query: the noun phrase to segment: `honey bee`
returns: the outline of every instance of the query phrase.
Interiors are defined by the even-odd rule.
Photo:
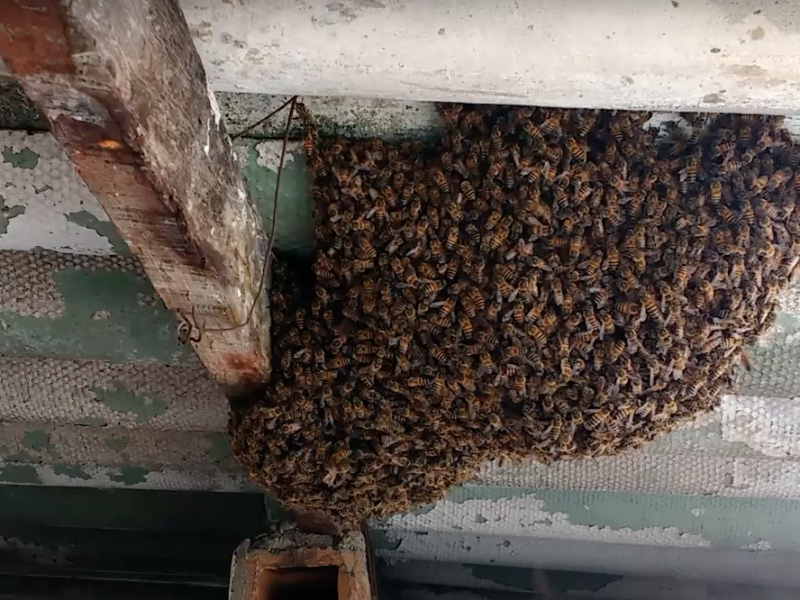
[[[442,282],[434,280],[429,279],[424,282],[422,286],[422,292],[424,296],[434,296],[445,286]]]
[[[554,115],[543,122],[540,127],[541,131],[546,135],[555,135],[561,132],[560,120],[560,116]]]
[[[449,182],[447,178],[442,171],[438,170],[433,170],[431,173],[431,179],[432,181],[442,193],[449,194],[451,190]]]
[[[791,168],[786,167],[775,172],[770,177],[767,186],[767,191],[774,191],[785,183],[792,179],[793,174]]]
[[[555,181],[557,174],[555,165],[557,161],[549,162],[551,161],[546,161],[543,166],[542,175],[544,179],[547,184],[551,184]]]
[[[593,409],[589,417],[584,420],[584,426],[591,430],[596,429],[608,421],[611,415],[610,411],[604,407],[599,409]]]
[[[447,251],[453,251],[458,240],[458,235],[459,231],[457,227],[450,227],[448,230],[445,246]]]
[[[712,285],[707,281],[703,281],[698,284],[698,288],[702,293],[704,297],[706,302],[712,302],[714,297],[714,289]]]
[[[569,137],[567,140],[567,147],[572,158],[582,163],[587,161],[587,155],[586,148],[573,137]]]
[[[566,381],[570,380],[572,376],[572,367],[570,362],[568,358],[565,357],[560,360],[560,370],[561,378]]]
[[[722,171],[727,174],[731,174],[736,173],[741,169],[743,165],[740,160],[729,159],[723,163]]]
[[[448,281],[452,281],[458,273],[460,266],[458,259],[454,259],[445,264],[445,276]]]
[[[648,317],[659,327],[664,327],[665,325],[664,318],[660,310],[652,293],[649,290],[645,292],[643,302],[645,311]]]
[[[597,113],[595,111],[591,111],[584,116],[577,130],[578,135],[583,138],[587,137],[589,133],[593,128],[596,122],[597,117]]]
[[[583,316],[585,324],[588,331],[592,332],[600,330],[600,324],[594,311],[594,306],[590,303],[586,303],[583,308]]]
[[[600,320],[601,328],[603,335],[607,335],[613,333],[616,327],[613,318],[609,312],[603,309],[600,313]]]
[[[529,324],[526,328],[526,332],[534,341],[539,347],[544,347],[547,342],[547,337],[543,331],[540,328],[533,324]]]
[[[529,121],[523,123],[522,127],[525,133],[535,142],[543,142],[544,138],[544,134],[542,130],[538,127]]]
[[[469,316],[464,313],[460,313],[458,319],[459,325],[461,328],[463,335],[468,338],[472,337],[474,329],[473,328],[473,324]]]

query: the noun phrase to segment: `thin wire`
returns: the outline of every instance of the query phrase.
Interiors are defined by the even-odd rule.
[[[298,96],[294,96],[280,108],[290,105],[289,113],[286,124],[278,169],[277,171],[271,231],[257,292],[252,304],[243,323],[231,327],[223,328],[206,328],[198,326],[199,333],[212,332],[225,332],[239,329],[247,325],[250,321],[265,286],[266,277],[271,263],[272,253],[275,238],[279,193],[282,171],[284,163],[290,128],[296,103]]]
[[[236,139],[249,132],[266,122],[276,114],[282,110],[291,103],[294,104],[297,98],[297,95],[292,97],[270,113],[265,117],[236,134],[230,137],[232,139]]]

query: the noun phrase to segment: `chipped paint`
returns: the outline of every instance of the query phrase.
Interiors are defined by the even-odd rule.
[[[8,225],[11,220],[24,214],[26,209],[24,206],[6,206],[5,200],[1,194],[0,196],[0,235],[6,234],[8,230]]]
[[[7,408],[0,403],[0,458],[1,480],[10,483],[39,483],[47,485],[90,485],[94,487],[109,487],[134,485],[146,488],[199,489],[216,489],[232,491],[253,489],[246,483],[245,474],[234,458],[224,452],[226,432],[151,430],[141,427],[135,431],[120,427],[92,427],[69,425],[14,423],[4,423]]]
[[[43,483],[39,475],[35,466],[31,465],[4,464],[0,463],[0,482],[4,483],[21,484],[39,484]]]
[[[277,174],[280,163],[282,144],[271,140],[258,143],[254,146],[257,153],[256,165],[267,168]],[[296,152],[299,146],[295,141],[290,145],[287,144],[287,148],[284,159],[284,166],[288,165],[294,161],[294,152]]]
[[[74,212],[66,214],[67,221],[95,231],[100,235],[108,240],[112,247],[115,254],[121,255],[128,254],[129,250],[127,245],[121,237],[114,226],[110,221],[105,221],[98,219],[95,215],[85,210]]]
[[[59,458],[59,455],[55,447],[50,441],[48,433],[40,429],[31,429],[26,432],[23,439],[23,445],[33,451],[44,451],[51,457],[55,459]]]
[[[227,433],[219,432],[217,433],[210,433],[205,435],[208,445],[208,450],[207,452],[209,459],[216,463],[229,459],[231,455],[231,450],[229,438]]]
[[[300,145],[292,143],[285,162],[281,182],[277,217],[275,246],[285,251],[307,252],[314,246],[314,225],[308,180],[305,168],[305,157],[298,150]],[[243,171],[247,187],[259,210],[266,231],[271,231],[277,168],[279,162],[282,143],[275,141],[255,142],[254,141],[237,142],[238,155],[243,162]],[[247,149],[246,155],[242,150]]]
[[[85,471],[82,467],[78,466],[63,465],[59,464],[54,464],[52,467],[54,475],[67,477],[73,480],[78,480],[87,481],[92,479],[91,475]]]
[[[74,168],[50,134],[31,134],[13,131],[0,131],[0,149],[5,148],[9,157],[18,157],[28,168],[19,168],[8,162],[0,162],[0,176],[6,184],[0,192],[0,249],[30,251],[38,248],[85,255],[128,255],[128,248],[100,205],[76,173]],[[281,185],[276,243],[280,249],[308,251],[313,245],[313,221],[304,159],[296,142],[292,142],[287,153]],[[251,194],[267,227],[271,225],[275,181],[282,143],[274,141],[260,142],[241,140],[234,146]],[[214,120],[223,118],[220,113],[214,113]],[[34,155],[38,157],[35,166],[30,158]],[[243,188],[239,194],[247,194]]]
[[[0,283],[0,353],[61,358],[80,357],[120,361],[155,360],[167,363],[197,363],[197,359],[190,347],[179,345],[176,335],[177,325],[174,317],[160,301],[150,306],[141,305],[138,298],[154,294],[152,286],[143,276],[138,261],[132,258],[112,257],[71,256],[43,252],[35,253],[12,253],[0,251],[0,269],[9,274]],[[103,309],[111,312],[111,319],[97,320],[92,316]]]
[[[0,164],[0,178],[5,183],[1,191],[6,211],[15,211],[15,218],[9,221],[0,232],[0,249],[27,250],[38,248],[94,255],[111,255],[120,247],[118,241],[111,242],[107,237],[98,233],[98,223],[110,223],[105,212],[83,182],[53,137],[46,133],[29,134],[24,132],[0,130],[0,148],[4,157]],[[85,226],[67,217],[75,213],[85,213],[97,220]]]
[[[544,568],[626,573],[663,572],[672,575],[682,572],[702,573],[712,562],[735,580],[741,559],[734,554],[749,545],[752,550],[765,550],[767,545],[782,556],[793,555],[800,549],[800,542],[794,534],[794,524],[800,524],[800,502],[763,499],[738,499],[673,495],[494,488],[467,486],[452,490],[447,499],[436,504],[424,514],[395,516],[375,524],[385,537],[385,543],[376,547],[380,555],[388,559],[449,561],[491,566],[540,565]],[[713,556],[707,552],[710,547],[715,549]]]
[[[127,430],[147,429],[157,431],[190,432],[226,432],[228,407],[223,393],[200,366],[172,366],[155,363],[114,363],[101,361],[48,359],[0,356],[0,422],[69,424],[96,427],[121,427]],[[94,389],[105,391],[119,389],[128,390],[139,399],[153,398],[156,406],[167,407],[143,422],[138,416],[154,409],[145,407],[138,412],[120,412],[101,401]]]
[[[178,465],[167,465],[154,468],[130,466],[136,468],[147,470],[143,475],[141,471],[122,470],[122,467],[114,467],[87,463],[77,466],[60,463],[52,464],[27,464],[5,463],[0,458],[0,483],[20,485],[33,485],[106,488],[129,488],[163,490],[187,490],[229,492],[255,492],[260,491],[248,482],[244,473],[222,470],[200,469]],[[286,520],[286,512],[281,509],[273,511],[276,521]]]
[[[132,486],[147,482],[147,478],[151,471],[148,469],[142,467],[128,466],[124,466],[116,473],[110,475],[110,479],[115,482],[120,483],[125,486]]]
[[[97,396],[98,400],[114,411],[136,415],[136,420],[141,423],[146,422],[165,413],[168,405],[161,399],[146,395],[136,394],[121,386],[108,389],[96,387],[91,388]]]
[[[453,492],[447,499],[435,504],[433,509],[422,515],[398,515],[387,520],[389,536],[396,535],[402,540],[409,532],[431,530],[456,530],[470,533],[486,542],[470,551],[486,557],[497,551],[501,554],[514,554],[515,537],[552,538],[613,543],[640,544],[681,547],[710,547],[712,542],[701,535],[684,532],[673,526],[658,527],[648,526],[637,528],[635,521],[628,521],[628,526],[619,527],[605,526],[593,514],[590,525],[576,522],[574,513],[547,510],[545,501],[536,494],[517,489],[505,490],[494,488],[482,491],[501,496],[495,499],[460,499],[459,495],[467,495],[475,492],[466,487]],[[482,515],[482,519],[476,519],[474,515]]]
[[[5,148],[1,154],[4,162],[10,164],[12,168],[21,169],[35,169],[38,163],[38,155],[29,148],[24,148],[18,151],[15,151],[10,148]]]

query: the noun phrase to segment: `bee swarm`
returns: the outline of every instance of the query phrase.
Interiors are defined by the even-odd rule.
[[[637,446],[716,404],[748,346],[775,321],[776,297],[800,258],[800,211],[794,210],[799,186],[798,156],[779,118],[738,115],[694,116],[683,130],[674,125],[663,139],[644,126],[650,114],[529,108],[441,106],[447,135],[434,149],[417,142],[389,143],[318,139],[309,115],[301,110],[318,224],[312,298],[304,297],[289,285],[276,286],[271,297],[277,366],[265,398],[232,414],[230,429],[234,451],[254,479],[288,504],[327,513],[346,522],[402,510],[440,498],[448,487],[466,480],[488,459],[529,457],[545,463],[567,458],[612,455]]]

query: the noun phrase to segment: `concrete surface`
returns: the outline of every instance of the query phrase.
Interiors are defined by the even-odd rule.
[[[509,0],[480,0],[429,2],[425,0],[292,0],[229,2],[214,0],[181,0],[181,5],[215,91],[381,98],[396,100],[450,100],[501,103],[529,103],[550,106],[697,110],[792,111],[800,107],[797,91],[800,58],[795,51],[800,41],[800,13],[793,2],[706,0],[584,0],[528,2]]]

